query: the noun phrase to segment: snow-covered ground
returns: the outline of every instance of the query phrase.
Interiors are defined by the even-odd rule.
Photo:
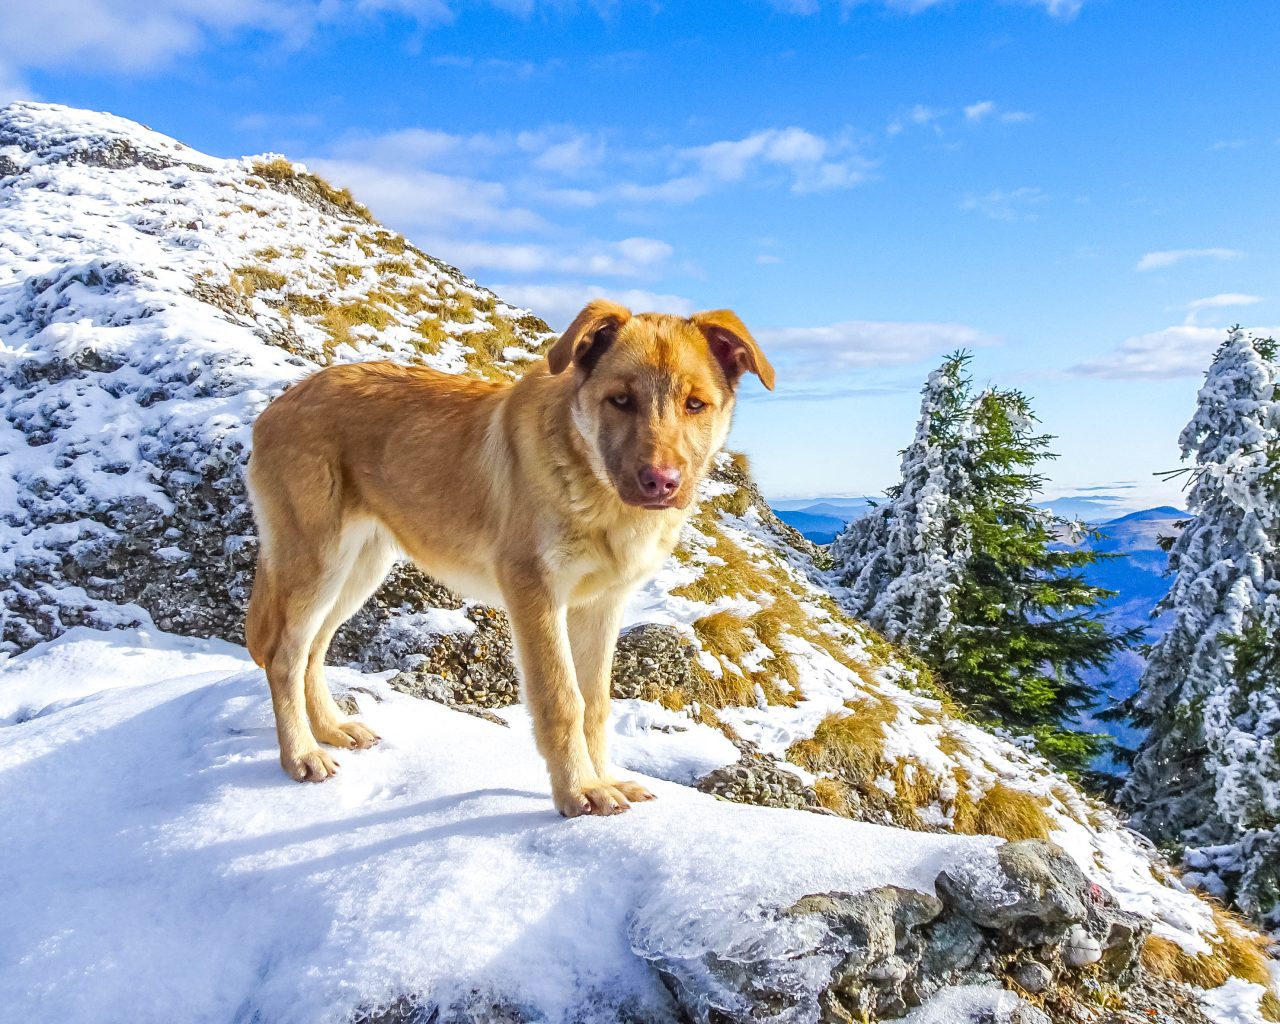
[[[807,813],[729,804],[676,785],[654,781],[658,800],[617,818],[563,820],[553,811],[541,761],[525,727],[506,728],[397,693],[372,676],[331,669],[335,684],[353,689],[365,717],[385,738],[377,749],[344,755],[338,778],[323,786],[298,786],[280,772],[264,678],[239,647],[139,630],[106,633],[77,629],[0,666],[0,820],[7,822],[2,854],[0,1000],[7,1020],[266,1021],[280,1024],[348,1019],[357,1008],[418,993],[444,1005],[498,999],[561,1021],[594,1007],[604,1021],[619,1007],[661,1011],[669,998],[646,957],[695,957],[706,948],[784,946],[786,934],[761,932],[761,913],[809,893],[893,884],[930,892],[938,871],[961,862],[992,871],[994,838],[916,834]],[[705,758],[704,743],[696,738],[657,757],[622,748],[623,760],[679,771],[686,757]]]

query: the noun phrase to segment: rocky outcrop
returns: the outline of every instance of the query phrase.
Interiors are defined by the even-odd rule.
[[[696,789],[730,801],[770,807],[807,810],[819,813],[832,813],[822,806],[813,787],[805,783],[790,764],[760,752],[758,748],[746,741],[735,740],[742,753],[738,761],[715,770],[699,780]]]
[[[993,985],[1000,978],[1014,992],[1052,1010],[1055,1019],[1092,1019],[1074,994],[1090,986],[1109,986],[1118,994],[1139,979],[1138,956],[1150,928],[1145,921],[1119,910],[1112,896],[1085,879],[1078,865],[1059,847],[1034,839],[1000,846],[995,874],[985,862],[939,874],[935,896],[890,885],[858,893],[831,892],[808,895],[777,913],[767,927],[775,938],[754,952],[735,947],[705,950],[698,957],[647,955],[689,1019],[723,1024],[764,1020],[860,1021],[900,1017],[950,985]],[[1049,1020],[1043,1010],[1025,1004],[1016,1017],[1029,1024]]]

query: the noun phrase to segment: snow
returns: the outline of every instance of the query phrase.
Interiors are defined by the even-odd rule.
[[[901,1018],[902,1024],[1005,1024],[1012,1019],[1014,1012],[1023,1002],[1015,994],[999,988],[980,986],[955,986],[942,990],[927,1002]]]
[[[1265,992],[1263,986],[1251,983],[1238,978],[1231,978],[1223,985],[1213,990],[1197,990],[1201,1010],[1215,1024],[1267,1024],[1267,1018],[1262,1015],[1260,1004]]]
[[[901,831],[818,815],[729,804],[667,782],[651,782],[660,799],[617,818],[561,820],[552,809],[544,769],[523,724],[509,729],[396,693],[377,677],[330,669],[338,687],[354,687],[365,719],[385,737],[377,749],[343,755],[340,775],[324,786],[299,786],[280,773],[265,681],[243,652],[233,646],[132,629],[104,634],[77,630],[0,665],[0,692],[33,711],[0,744],[0,816],[23,826],[6,834],[0,866],[7,955],[0,959],[0,1003],[12,1019],[100,1020],[104,1007],[126,1007],[133,1021],[338,1021],[363,1008],[420,992],[445,1005],[505,1000],[557,1021],[593,1006],[604,1021],[626,1006],[660,1010],[669,997],[644,957],[676,957],[757,937],[761,915],[813,891],[858,891],[891,883],[931,893],[936,874],[959,864],[993,863],[993,839],[920,834],[903,844]],[[637,709],[623,705],[619,733]]]
[[[674,711],[648,701],[614,699],[610,726],[610,749],[615,762],[629,770],[689,787],[706,775],[739,759],[739,750],[720,731],[695,721],[688,709]],[[515,705],[496,712],[507,722],[525,733],[532,729],[530,716],[525,705]]]

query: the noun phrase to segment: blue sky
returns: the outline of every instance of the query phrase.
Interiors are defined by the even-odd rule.
[[[731,443],[750,452],[765,491],[774,497],[877,492],[892,482],[916,415],[919,384],[945,351],[970,346],[978,379],[1026,389],[1059,451],[1049,495],[1092,488],[1138,506],[1179,498],[1150,474],[1177,465],[1176,435],[1189,416],[1200,376],[1225,325],[1280,326],[1280,274],[1277,269],[1280,14],[1272,0],[1190,5],[1128,0],[766,0],[665,2],[497,0],[170,1],[8,0],[0,32],[0,93],[114,111],[222,156],[278,150],[351,187],[382,220],[560,327],[589,296],[605,293],[640,308],[735,308],[766,346],[780,372],[773,395],[748,382]]]

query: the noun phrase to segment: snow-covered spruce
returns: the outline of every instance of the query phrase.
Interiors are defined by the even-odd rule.
[[[850,611],[917,653],[974,714],[1028,736],[1039,751],[1066,770],[1085,772],[1106,739],[1077,729],[1081,713],[1091,709],[1099,694],[1086,677],[1138,639],[1139,630],[1112,630],[1098,607],[1112,593],[1089,585],[1079,570],[1100,557],[1087,548],[1059,543],[1084,529],[1033,504],[1045,479],[1039,470],[1052,438],[1039,430],[1028,397],[1015,389],[988,388],[975,393],[968,371],[969,354],[962,352],[949,356],[925,384],[916,435],[902,455],[902,477],[883,504],[851,523],[834,539],[832,554],[841,601]]]
[[[1180,437],[1183,457],[1194,461],[1188,506],[1196,515],[1173,544],[1169,563],[1177,578],[1158,610],[1172,617],[1167,631],[1151,653],[1135,700],[1139,719],[1148,729],[1122,797],[1139,827],[1159,841],[1188,843],[1186,859],[1195,883],[1280,927],[1280,628],[1280,364],[1275,343],[1234,329],[1218,351],[1199,393],[1197,410]]]
[[[148,832],[146,801],[105,771],[77,821],[122,857],[111,879],[146,884],[123,839],[209,841],[207,826],[254,838],[253,855],[281,865],[336,851],[335,868],[414,843],[414,810],[439,798],[451,823],[437,906],[445,913],[474,889],[449,887],[449,863],[468,864],[475,807],[435,788],[424,770],[398,774],[380,754],[365,761],[360,787],[316,791],[315,850],[280,832],[299,795],[282,777],[272,783],[265,688],[239,652],[157,636],[154,629],[237,640],[254,547],[240,480],[250,420],[273,393],[333,359],[389,358],[490,375],[513,375],[547,340],[542,324],[381,227],[351,198],[281,158],[216,160],[119,118],[33,103],[0,110],[0,568],[6,649],[33,649],[0,666],[0,689],[18,745],[0,780],[23,821],[32,771],[77,774],[95,710],[120,726],[94,731],[95,763],[114,766],[167,792],[172,823]],[[1014,742],[956,718],[893,647],[834,605],[811,546],[772,515],[738,457],[721,457],[678,553],[634,599],[618,668],[617,750],[636,771],[769,804],[806,794],[835,813],[896,826],[895,861],[955,841],[954,832],[1052,840],[1188,962],[1220,962],[1221,926],[1111,814]],[[404,568],[369,604],[333,651],[335,659],[398,675],[394,684],[445,700],[509,706],[515,690],[503,617]],[[373,918],[309,918],[314,929],[255,943],[253,905],[268,889],[238,885],[239,859],[213,878],[227,915],[210,949],[249,951],[234,963],[257,979],[241,999],[264,1007],[299,980],[287,966],[317,949],[334,985],[344,943],[372,952],[336,1007],[417,996],[430,979],[381,958],[407,920],[392,890],[327,889],[343,913],[369,894]],[[511,829],[486,862],[488,882],[506,885],[502,847],[571,843],[551,828],[522,831],[544,799],[541,773],[495,756],[493,790],[534,786],[526,808],[512,792],[493,794]],[[844,882],[811,866],[846,854],[811,814],[774,859],[797,858],[796,895],[880,885],[869,875]],[[1065,941],[1011,957],[1002,951],[979,970],[986,982],[1047,973],[1057,991],[1082,992],[1088,976],[1064,960]],[[211,650],[233,659],[199,676],[133,652],[120,663],[87,632],[47,644],[79,623],[146,630],[120,642],[151,649],[177,643],[193,666]],[[445,715],[443,733],[483,726],[496,744],[528,742],[520,708],[502,711],[513,730],[398,700],[374,680],[345,678],[379,694],[396,715]],[[79,897],[65,858],[52,857],[22,890],[25,906],[70,907]],[[553,941],[560,927],[554,900],[497,932],[518,950]],[[776,819],[699,797],[690,817],[723,816],[723,833],[753,839]],[[169,679],[133,710],[170,737],[143,748],[125,726],[134,697],[107,688]],[[542,1008],[546,1018],[590,1016],[548,980],[543,1003],[517,985],[493,997]],[[169,945],[164,922],[137,907],[124,960]],[[21,833],[25,855],[74,848],[53,825]],[[74,954],[94,926],[59,910],[71,930],[58,944]],[[482,979],[484,964],[459,944],[456,978]],[[458,758],[456,779],[475,789],[483,754]],[[434,726],[403,737],[425,759],[438,743]],[[184,702],[229,672],[235,677],[199,708]],[[894,968],[876,991],[896,999],[908,977]],[[171,862],[211,864],[250,845]],[[109,824],[115,811],[139,823],[125,838]],[[642,839],[619,855],[646,870]],[[210,796],[186,817],[179,806],[195,794]],[[683,949],[678,928],[659,938]],[[619,893],[639,900],[634,877]]]

